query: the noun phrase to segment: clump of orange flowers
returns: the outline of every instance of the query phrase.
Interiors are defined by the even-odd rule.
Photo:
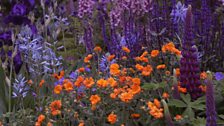
[[[90,99],[89,99],[92,105],[95,105],[101,101],[101,98],[97,95],[91,95]]]
[[[117,115],[116,115],[113,113],[112,113],[108,115],[107,119],[110,124],[112,124],[116,123],[117,119]]]
[[[181,115],[177,115],[173,118],[177,121],[182,120],[183,119]]]
[[[170,42],[162,46],[162,51],[163,53],[170,52],[175,54],[179,56],[180,54],[181,56],[181,51],[179,51],[179,50],[175,48],[175,46],[173,42]]]
[[[80,87],[82,82],[84,81],[84,78],[82,76],[78,76],[78,77],[75,82],[74,85],[78,87]]]
[[[148,54],[148,52],[146,51],[144,52],[143,53],[141,56],[135,58],[136,61],[146,62],[145,63],[149,62],[147,57],[146,57]]]
[[[149,76],[153,70],[152,66],[150,65],[148,65],[145,67],[139,64],[136,64],[135,67],[138,71],[141,71],[143,76]]]
[[[51,114],[54,116],[61,114],[61,109],[62,105],[61,100],[56,100],[54,101],[50,104]]]
[[[149,114],[153,116],[154,118],[158,119],[163,117],[163,109],[161,108],[160,101],[158,99],[154,99],[154,103],[153,103],[149,101],[148,103],[148,107],[150,111],[149,110]]]

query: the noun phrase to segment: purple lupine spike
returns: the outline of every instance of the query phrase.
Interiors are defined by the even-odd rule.
[[[89,23],[86,29],[85,27],[85,29],[84,32],[85,30],[84,35],[84,40],[87,52],[90,53],[92,53],[94,46],[94,44],[92,38],[93,34],[92,29]]]
[[[180,68],[180,74],[181,72],[180,78],[181,86],[185,88],[187,88],[187,90],[190,94],[193,100],[194,100],[201,96],[202,94],[202,92],[200,88],[198,87],[200,86],[199,65],[197,54],[197,49],[193,41],[192,22],[192,14],[191,7],[189,4],[185,21],[185,30],[183,44],[183,49],[181,53],[182,55],[180,62],[181,67]]]
[[[213,83],[211,79],[210,78],[205,81],[205,82],[207,86],[206,91],[206,126],[217,126],[216,122],[217,118],[216,108],[215,105],[214,92]]]

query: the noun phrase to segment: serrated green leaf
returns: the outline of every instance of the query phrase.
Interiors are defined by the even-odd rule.
[[[190,94],[185,94],[187,95],[181,94],[181,97],[186,104],[188,104],[192,101],[191,100]]]
[[[188,116],[189,119],[192,120],[194,119],[195,114],[192,108],[191,107],[187,107],[183,114],[183,115]]]
[[[168,104],[169,106],[173,106],[180,107],[180,108],[187,107],[187,106],[183,101],[175,99],[171,99],[171,101],[170,99]]]
[[[166,86],[165,82],[160,82],[162,83],[144,83],[142,87],[143,89],[148,90],[156,90],[160,88],[164,88]]]

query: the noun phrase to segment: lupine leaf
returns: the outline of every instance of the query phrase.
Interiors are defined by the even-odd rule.
[[[171,99],[171,101],[170,99],[168,105],[170,106],[174,106],[183,108],[184,106],[184,108],[188,106],[183,102],[183,101],[175,99]]]

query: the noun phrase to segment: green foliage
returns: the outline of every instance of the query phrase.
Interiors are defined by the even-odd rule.
[[[8,86],[6,84],[5,79],[5,75],[4,71],[2,67],[0,67],[0,115],[6,112],[7,111],[8,99],[7,100],[8,96],[8,93],[7,95],[8,92],[7,93],[8,90]]]

